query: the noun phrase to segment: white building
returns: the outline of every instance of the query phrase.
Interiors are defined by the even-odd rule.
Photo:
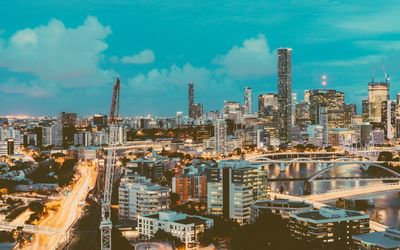
[[[267,170],[265,166],[255,166],[246,161],[222,160],[217,164],[206,169],[207,181],[207,207],[210,214],[221,216],[225,219],[232,219],[236,222],[242,225],[249,223],[251,218],[251,203],[257,200],[263,200],[267,198]]]
[[[79,147],[78,152],[78,160],[85,160],[83,161],[95,160],[97,157],[97,152],[98,148],[96,147]]]
[[[138,230],[140,235],[150,239],[158,230],[162,230],[173,235],[181,240],[185,245],[187,250],[190,247],[194,247],[198,244],[198,240],[199,234],[203,232],[207,229],[212,228],[213,224],[213,220],[212,219],[199,216],[195,216],[174,212],[176,211],[166,211],[147,215],[138,215]]]
[[[245,87],[244,90],[244,114],[248,115],[253,113],[252,104],[252,88],[250,87]]]
[[[160,186],[160,185],[152,183],[144,177],[136,175],[127,175],[121,179],[119,190],[119,218],[125,220],[137,220],[138,215],[143,215],[155,213],[160,211],[164,211],[169,209],[170,197],[170,188]]]
[[[227,151],[226,145],[227,139],[227,126],[225,120],[226,119],[220,118],[215,121],[214,126],[215,147],[215,150],[217,154],[225,154]]]

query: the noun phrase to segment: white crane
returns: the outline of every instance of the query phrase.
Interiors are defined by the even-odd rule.
[[[114,174],[114,170],[116,163],[116,146],[118,143],[118,126],[119,106],[120,81],[118,76],[114,85],[113,92],[111,107],[109,119],[109,145],[107,151],[106,164],[104,170],[104,190],[102,202],[101,207],[101,221],[100,225],[101,237],[101,250],[111,250],[112,243],[111,240],[112,225],[111,216],[111,199],[113,180]]]

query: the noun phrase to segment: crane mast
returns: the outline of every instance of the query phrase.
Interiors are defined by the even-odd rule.
[[[106,161],[104,172],[104,190],[102,202],[101,207],[101,221],[100,225],[101,237],[101,250],[111,250],[111,234],[112,230],[111,211],[111,199],[113,180],[114,174],[114,170],[116,163],[116,148],[115,148],[118,143],[118,128],[119,106],[120,82],[119,76],[117,78],[113,88],[113,92],[109,117],[109,145],[108,145]]]

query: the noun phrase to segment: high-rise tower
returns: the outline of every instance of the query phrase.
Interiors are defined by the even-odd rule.
[[[194,83],[192,82],[191,81],[188,85],[188,112],[189,118],[195,118],[195,114],[194,93]]]
[[[244,90],[244,113],[247,114],[251,114],[253,113],[252,106],[252,88],[250,87],[245,87]]]
[[[292,93],[292,49],[288,48],[279,48],[278,51],[278,97],[279,111],[278,122],[279,140],[283,143],[290,141],[290,137],[292,113],[292,107],[291,103]]]

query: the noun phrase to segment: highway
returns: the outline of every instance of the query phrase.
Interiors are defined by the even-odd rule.
[[[38,226],[48,227],[61,230],[65,233],[61,235],[50,235],[39,233],[34,235],[32,243],[26,245],[25,249],[50,249],[48,250],[55,249],[66,240],[68,239],[69,230],[73,225],[77,219],[81,216],[83,207],[80,205],[84,203],[89,191],[96,185],[97,172],[95,167],[82,163],[77,165],[77,170],[81,176],[73,186],[72,191],[61,199],[61,203],[59,208],[56,212],[52,213],[38,224]]]

